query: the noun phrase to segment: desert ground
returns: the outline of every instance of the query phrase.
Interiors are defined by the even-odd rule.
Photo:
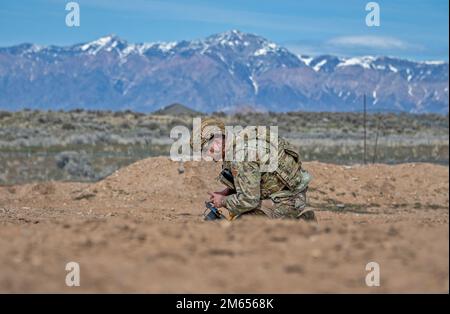
[[[154,157],[136,162],[95,183],[77,183],[52,181],[0,187],[0,292],[52,292],[75,293],[81,292],[220,293],[245,293],[359,292],[363,293],[426,292],[449,293],[449,167],[424,163],[356,165],[348,166],[306,161],[303,166],[315,176],[308,193],[310,207],[316,210],[318,223],[288,220],[270,220],[259,217],[245,217],[236,221],[204,222],[202,218],[207,191],[222,188],[216,179],[220,166],[209,162],[179,164],[164,157]],[[80,287],[67,287],[65,264],[72,261],[80,263]],[[369,287],[365,284],[366,266],[370,261],[380,264],[380,287]]]

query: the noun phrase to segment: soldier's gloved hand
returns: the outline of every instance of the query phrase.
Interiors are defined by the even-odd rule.
[[[210,199],[213,203],[216,208],[219,208],[224,207],[225,196],[221,194],[213,192],[214,193],[208,192],[209,196],[210,194]]]

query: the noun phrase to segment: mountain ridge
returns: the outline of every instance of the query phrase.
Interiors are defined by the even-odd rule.
[[[427,112],[448,113],[448,63],[444,61],[414,61],[384,56],[340,57],[329,55],[310,56],[298,55],[279,45],[258,35],[233,30],[212,35],[203,39],[188,41],[143,43],[131,44],[112,33],[90,42],[64,46],[42,46],[27,43],[0,49],[0,107],[7,109],[28,108],[55,109],[70,109],[76,107],[99,109],[153,111],[173,103],[183,103],[194,110],[203,112],[222,111],[234,111],[241,106],[251,106],[270,111],[292,111],[299,110],[322,111],[350,111],[361,110],[363,94],[367,95],[369,109],[386,108],[414,113]]]

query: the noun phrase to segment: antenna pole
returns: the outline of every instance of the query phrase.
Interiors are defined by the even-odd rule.
[[[364,92],[363,103],[363,116],[364,134],[364,152],[363,161],[365,165],[366,163],[366,134],[367,136],[366,127],[366,95]]]

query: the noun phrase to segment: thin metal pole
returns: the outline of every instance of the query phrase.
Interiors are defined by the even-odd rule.
[[[366,129],[366,94],[364,94],[363,101],[363,107],[364,105],[363,113],[364,111],[363,115],[364,133],[364,154],[363,161],[365,165],[366,163]]]
[[[377,149],[378,143],[379,131],[381,119],[381,113],[378,117],[377,126],[375,142],[374,153],[372,163],[374,164],[376,162],[377,158]]]

